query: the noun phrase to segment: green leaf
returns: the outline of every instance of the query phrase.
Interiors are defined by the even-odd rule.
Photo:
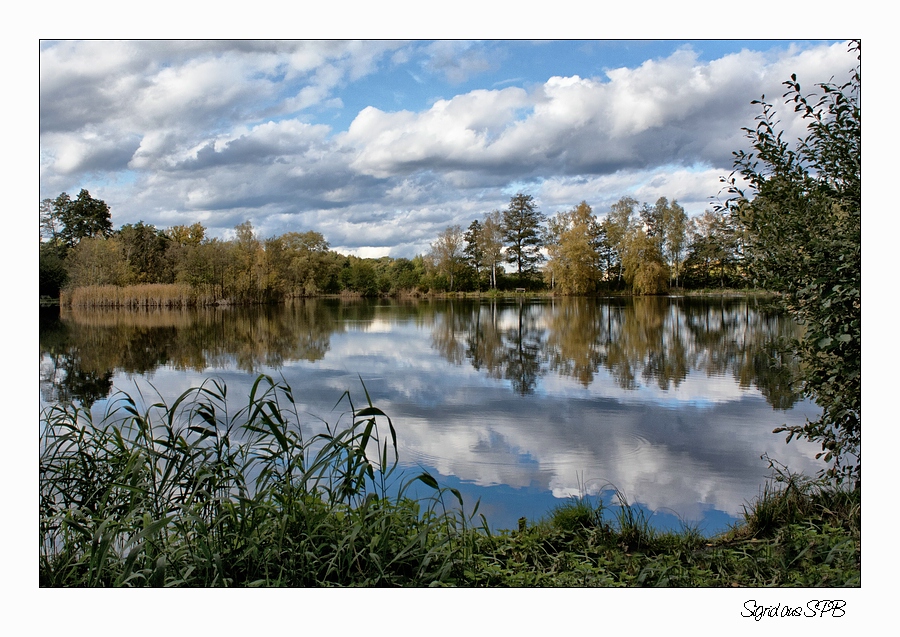
[[[431,475],[426,472],[423,472],[416,478],[424,483],[429,486],[435,489],[439,489],[438,482]]]
[[[367,407],[356,411],[355,415],[358,416],[387,416],[381,409],[374,407]]]

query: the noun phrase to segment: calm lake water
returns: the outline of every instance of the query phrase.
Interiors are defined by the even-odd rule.
[[[792,362],[779,356],[777,342],[796,335],[798,327],[760,300],[725,298],[564,299],[463,301],[307,300],[280,307],[153,311],[94,311],[42,309],[40,327],[41,407],[59,400],[76,400],[101,413],[116,390],[172,399],[211,376],[224,380],[234,401],[244,401],[259,372],[290,383],[304,429],[322,430],[321,420],[335,423],[347,406],[334,406],[348,389],[358,405],[365,402],[361,378],[374,403],[390,416],[397,431],[400,462],[412,475],[425,468],[444,486],[459,488],[469,509],[476,500],[493,528],[515,528],[519,516],[537,520],[568,497],[586,493],[613,503],[612,487],[643,508],[659,528],[677,528],[683,521],[711,534],[725,529],[758,493],[769,472],[763,453],[797,471],[815,474],[817,445],[785,441],[771,429],[817,417],[819,409],[793,392],[789,384]]]

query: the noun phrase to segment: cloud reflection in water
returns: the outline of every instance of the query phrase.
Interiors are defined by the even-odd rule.
[[[401,463],[410,468],[422,466],[463,487],[498,516],[495,527],[511,526],[518,517],[512,492],[536,503],[614,487],[651,510],[721,527],[721,513],[734,517],[758,494],[768,470],[760,456],[765,453],[799,472],[816,473],[815,447],[770,433],[775,426],[816,417],[818,409],[789,389],[790,364],[777,354],[776,339],[793,336],[795,326],[754,300],[624,299],[559,299],[537,303],[469,302],[359,302],[353,305],[312,300],[293,307],[138,316],[125,313],[64,313],[54,325],[41,323],[42,393],[45,402],[67,398],[101,402],[108,391],[152,384],[168,400],[211,375],[225,379],[231,396],[244,396],[258,372],[284,377],[294,389],[298,410],[334,423],[334,403],[347,388],[361,401],[360,376],[376,404],[390,415],[397,429]],[[316,428],[318,421],[311,417],[303,425]]]

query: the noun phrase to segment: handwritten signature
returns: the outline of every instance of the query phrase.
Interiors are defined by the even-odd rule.
[[[838,599],[822,600],[811,600],[804,606],[792,606],[780,603],[770,606],[758,604],[756,600],[750,599],[743,604],[744,609],[741,613],[742,617],[748,618],[752,617],[755,621],[759,621],[766,617],[823,617],[827,616],[834,617],[843,617],[846,613],[847,601]]]

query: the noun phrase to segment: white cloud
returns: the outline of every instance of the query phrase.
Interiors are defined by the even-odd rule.
[[[418,114],[407,111],[387,113],[373,107],[368,107],[360,112],[341,141],[357,149],[359,153],[351,166],[363,173],[383,177],[413,172],[424,169],[427,162],[431,169],[444,170],[448,168],[459,170],[474,169],[484,166],[491,156],[491,140],[503,135],[503,129],[514,121],[516,111],[528,105],[528,97],[522,89],[508,88],[500,91],[477,90],[446,100],[439,100],[429,109]]]
[[[352,167],[378,177],[405,175],[420,170],[492,172],[502,176],[514,169],[520,173],[609,174],[618,170],[656,166],[708,164],[727,167],[733,150],[741,144],[741,126],[753,122],[754,110],[749,101],[779,86],[785,76],[780,66],[764,66],[759,53],[743,52],[709,63],[701,63],[691,49],[683,49],[662,60],[649,60],[636,69],[615,69],[607,72],[607,81],[570,76],[549,78],[531,97],[520,89],[474,91],[436,102],[430,109],[417,113],[405,111],[389,113],[371,107],[363,111],[355,119],[343,141],[360,149]],[[816,58],[827,72],[844,59],[821,55]]]
[[[422,250],[446,225],[467,223],[492,209],[502,208],[519,188],[535,193],[548,214],[587,200],[599,215],[625,193],[650,202],[663,195],[699,212],[719,189],[718,177],[731,172],[731,152],[745,143],[741,131],[760,111],[749,102],[763,94],[780,98],[783,81],[795,70],[804,84],[844,76],[853,62],[844,45],[807,47],[771,53],[742,51],[705,63],[689,47],[632,68],[609,69],[604,76],[555,75],[528,86],[470,90],[441,98],[422,110],[388,110],[399,90],[409,93],[409,65],[418,63],[422,80],[432,82],[436,73],[455,80],[472,79],[503,62],[500,46],[491,43],[295,42],[92,42],[47,43],[41,51],[41,197],[79,189],[89,183],[104,186],[96,195],[112,204],[115,225],[143,220],[151,224],[208,218],[213,237],[246,218],[272,234],[306,223],[349,251],[363,246],[343,224],[381,224],[382,233],[366,225],[371,249]],[[353,96],[351,82],[381,72],[386,86],[382,101],[362,107],[344,131],[328,120]],[[791,135],[802,133],[789,109],[778,110]]]

